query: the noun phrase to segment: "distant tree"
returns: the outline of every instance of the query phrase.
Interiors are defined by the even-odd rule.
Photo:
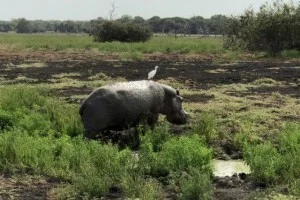
[[[205,28],[204,26],[205,22],[204,24],[204,18],[200,16],[195,16],[191,18],[190,17],[189,22],[190,30],[192,34],[199,34],[203,33]]]
[[[101,17],[96,18],[98,19],[90,20],[89,24],[90,22],[90,30],[89,35],[94,35],[95,37],[100,30],[102,25],[106,20],[105,20]]]
[[[8,32],[13,30],[12,24],[10,22],[4,21],[0,21],[0,32]]]
[[[40,20],[33,20],[35,21],[31,21],[31,30],[30,32],[35,33],[42,32],[46,32],[47,30],[47,26],[46,28],[47,22]]]
[[[163,32],[162,29],[162,21],[160,17],[159,16],[155,16],[147,20],[147,21],[150,25],[152,27],[152,31],[155,33]]]
[[[31,21],[29,21],[24,18],[19,18],[21,19],[17,19],[16,22],[16,32],[19,33],[30,33],[32,30],[32,26],[30,22]]]
[[[225,41],[225,47],[239,47],[254,51],[260,50],[267,51],[273,55],[285,49],[293,48],[298,45],[300,46],[300,10],[299,5],[297,6],[291,3],[284,3],[277,1],[271,4],[265,3],[256,14],[252,9],[248,10],[242,15],[232,20],[227,31],[227,38]]]
[[[60,23],[56,25],[55,30],[56,32],[69,33],[76,33],[78,32],[78,28],[75,22],[70,20],[65,21],[61,22]]]
[[[133,23],[138,24],[143,24],[147,21],[143,20],[145,19],[139,16],[135,16],[132,21]]]
[[[215,35],[219,34],[220,35],[224,35],[228,25],[229,19],[229,18],[224,15],[214,15],[210,18],[209,22],[210,20],[209,26],[208,26],[210,34],[215,34]]]
[[[175,20],[171,18],[165,18],[161,20],[162,24],[162,33],[173,33],[175,28]]]
[[[116,20],[122,23],[129,23],[133,22],[133,17],[130,15],[123,15],[118,19]]]

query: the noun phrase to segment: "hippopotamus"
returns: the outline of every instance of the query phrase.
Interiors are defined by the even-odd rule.
[[[165,115],[167,120],[168,121],[173,124],[186,124],[188,115],[182,107],[183,98],[180,96],[179,91],[169,86],[150,80],[141,80],[143,81],[120,82],[100,87],[91,93],[81,104],[79,113],[81,117],[85,130],[84,136],[88,138],[95,138],[97,134],[107,130],[119,131],[128,129],[132,127],[136,127],[142,121],[151,127],[154,127],[159,117],[159,113]]]

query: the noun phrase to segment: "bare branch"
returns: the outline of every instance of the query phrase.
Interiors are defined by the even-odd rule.
[[[112,21],[115,16],[115,9],[116,11],[115,1],[111,3],[112,8],[109,12],[109,20]]]

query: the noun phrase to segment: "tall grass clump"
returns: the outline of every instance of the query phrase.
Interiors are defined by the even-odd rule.
[[[196,122],[193,126],[192,129],[193,134],[196,134],[200,136],[204,139],[207,144],[210,144],[215,137],[216,131],[216,116],[214,115],[216,114],[204,112],[206,113],[202,113],[201,117]]]
[[[209,173],[200,173],[198,169],[192,168],[191,167],[189,176],[185,177],[180,180],[180,186],[181,190],[180,199],[185,200],[189,200],[193,199],[198,200],[209,200],[211,199],[212,189],[211,181]]]
[[[170,170],[174,172],[179,172],[188,170],[191,167],[196,168],[200,170],[206,171],[210,170],[211,152],[208,148],[206,148],[203,142],[202,138],[196,135],[192,135],[194,136],[188,137],[172,138],[164,144],[160,153],[160,158],[165,167]]]
[[[263,183],[269,185],[284,183],[294,185],[299,182],[300,172],[299,168],[300,164],[299,154],[300,154],[300,124],[287,124],[284,128],[281,134],[272,142],[268,142],[260,144],[253,145],[245,145],[244,157],[247,163],[250,167],[253,173],[251,174],[256,182]]]
[[[181,199],[208,199],[211,193],[211,183],[210,176],[212,171],[210,164],[212,157],[211,150],[205,147],[205,143],[201,137],[195,134],[188,137],[178,137],[167,135],[162,130],[164,129],[156,129],[157,132],[154,131],[151,136],[146,135],[142,137],[142,141],[139,159],[140,159],[144,173],[149,174],[154,177],[168,177],[172,183],[170,187],[177,191],[179,191]]]
[[[32,135],[39,135],[44,136],[49,135],[61,135],[66,134],[74,136],[81,134],[83,129],[78,113],[78,106],[65,103],[67,102],[62,102],[51,96],[48,89],[36,86],[15,85],[13,86],[0,87],[0,121],[1,129],[12,129],[18,127],[19,130],[23,130]]]

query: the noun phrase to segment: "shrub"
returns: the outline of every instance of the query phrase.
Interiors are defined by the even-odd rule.
[[[204,138],[206,143],[210,144],[215,136],[216,124],[216,119],[214,114],[210,113],[203,113],[200,119],[194,124],[193,129],[193,133],[198,135]]]
[[[2,110],[0,106],[0,131],[2,131],[7,128],[12,126],[13,125],[12,123],[12,119],[14,117],[10,114],[8,113],[10,112],[4,111]]]
[[[70,105],[51,96],[46,88],[21,85],[14,86],[7,86],[4,88],[0,88],[0,130],[5,128],[5,129],[18,127],[19,130],[25,131],[32,135],[39,135],[44,136],[49,134],[59,136],[66,134],[73,136],[80,135],[83,131],[83,127],[78,112],[78,105]]]
[[[103,21],[105,22],[101,22],[101,24],[97,26],[93,32],[94,40],[98,42],[110,42],[114,41],[127,42],[144,42],[150,39],[152,35],[152,33],[151,29],[148,25],[144,24],[145,25],[130,23],[124,23],[124,24],[118,21]]]
[[[195,168],[201,171],[206,171],[204,172],[210,171],[210,163],[212,156],[210,150],[205,147],[201,138],[197,135],[190,136],[192,137],[187,137],[173,138],[163,144],[162,150],[159,154],[160,163],[161,161],[163,166],[164,166],[171,171],[177,173],[175,172],[187,171],[190,167]]]
[[[225,47],[241,47],[253,51],[267,51],[273,55],[285,49],[289,49],[294,47],[298,47],[300,42],[300,25],[298,22],[300,18],[300,10],[297,5],[290,3],[283,3],[280,1],[275,1],[271,4],[265,3],[262,7],[261,5],[259,12],[256,13],[252,10],[248,10],[242,15],[237,18],[233,18],[227,30],[227,37],[224,43]]]
[[[298,166],[300,165],[300,160],[298,155],[300,154],[300,126],[293,124],[287,124],[282,132],[274,142],[275,143],[268,142],[261,144],[251,145],[245,145],[244,156],[246,163],[250,166],[254,180],[260,183],[263,183],[271,185],[277,183],[289,183],[294,184],[299,182],[300,171]]]
[[[180,184],[181,192],[180,199],[185,200],[207,200],[211,199],[212,189],[211,181],[209,173],[199,173],[199,171],[195,169],[189,169],[190,173],[189,176],[182,179],[179,184]]]
[[[144,144],[148,142],[152,145],[152,148],[154,152],[158,152],[161,151],[163,144],[167,141],[172,138],[172,136],[169,132],[169,126],[167,125],[163,125],[165,126],[156,126],[153,131],[149,130],[147,131],[143,137],[141,137],[141,139]]]
[[[251,169],[253,178],[256,182],[260,183],[269,184],[274,184],[278,179],[278,168],[280,165],[280,156],[276,149],[270,142],[267,142],[269,143],[256,145],[255,147],[247,147],[252,149],[251,150],[244,154],[244,158]]]

